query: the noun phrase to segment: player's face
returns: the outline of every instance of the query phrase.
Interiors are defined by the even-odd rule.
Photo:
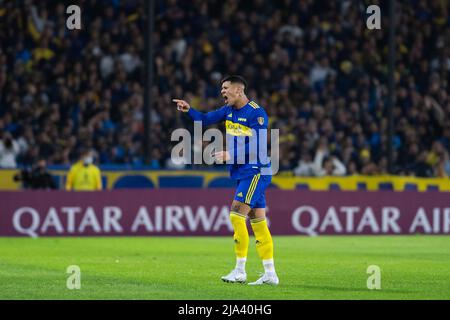
[[[221,94],[224,99],[226,105],[234,105],[239,97],[240,95],[241,90],[240,86],[236,84],[232,84],[231,82],[227,81],[222,84]]]

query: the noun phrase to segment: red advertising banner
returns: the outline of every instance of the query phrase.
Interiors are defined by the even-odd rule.
[[[231,235],[232,229],[229,220],[229,210],[234,190],[230,189],[156,189],[154,190],[119,190],[96,192],[34,191],[12,192],[0,192],[0,236],[29,236],[33,237],[50,236],[192,236]],[[432,234],[450,234],[450,197],[449,193],[429,192],[392,192],[388,191],[370,192],[357,192],[328,191],[320,192],[270,189],[266,192],[270,227],[273,235],[335,235]]]

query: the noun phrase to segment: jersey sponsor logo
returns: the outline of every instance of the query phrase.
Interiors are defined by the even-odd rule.
[[[225,124],[226,130],[226,134],[229,134],[235,136],[252,136],[252,129],[248,127],[238,123],[235,123],[231,121],[227,120]]]
[[[238,121],[246,122],[248,120],[245,118],[238,118]]]
[[[257,120],[260,125],[263,125],[264,123],[264,118],[262,117],[258,117]]]

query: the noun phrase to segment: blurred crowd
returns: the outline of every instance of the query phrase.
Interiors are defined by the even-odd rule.
[[[291,0],[265,1],[209,0],[166,0],[156,2],[155,43],[155,65],[154,108],[151,115],[151,166],[155,168],[177,168],[170,160],[170,135],[174,129],[193,125],[185,115],[177,113],[171,101],[173,97],[186,99],[197,109],[205,111],[219,107],[222,103],[219,90],[220,79],[227,74],[242,74],[249,83],[249,97],[267,109],[272,127],[280,130],[280,170],[288,174],[308,176],[365,174],[374,175],[387,173],[387,111],[388,11],[380,2],[382,17],[381,30],[366,29],[366,6],[379,2]],[[0,1],[0,168],[29,164],[38,158],[46,158],[48,164],[68,164],[77,158],[77,150],[88,148],[94,151],[99,164],[123,163],[143,164],[143,103],[145,24],[143,1],[97,0],[79,1],[82,12],[82,31],[66,30],[65,6],[56,1]],[[397,27],[396,98],[394,113],[394,173],[424,177],[450,175],[450,45],[450,18],[448,1],[397,1]]]
[[[77,1],[81,8],[82,30],[67,30],[66,25],[66,6],[63,1],[0,1],[0,40],[1,44],[0,63],[0,166],[29,165],[39,158],[46,158],[48,164],[71,164],[78,158],[81,149],[93,149],[99,163],[130,163],[142,161],[142,130],[143,88],[142,63],[144,50],[142,1]]]

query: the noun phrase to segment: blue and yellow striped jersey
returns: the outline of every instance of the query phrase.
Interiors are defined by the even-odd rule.
[[[203,125],[209,125],[225,121],[227,144],[227,151],[231,154],[232,164],[228,164],[230,172],[231,178],[238,180],[260,173],[262,168],[266,168],[263,174],[270,172],[270,163],[267,154],[267,140],[268,118],[267,114],[263,108],[252,100],[243,107],[239,109],[226,105],[212,112],[202,113],[192,108],[189,109],[188,114],[194,121],[201,121]]]

